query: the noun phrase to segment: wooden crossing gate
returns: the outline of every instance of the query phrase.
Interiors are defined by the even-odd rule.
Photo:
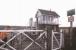
[[[0,30],[0,32],[8,32],[8,34],[7,39],[8,37],[7,42],[4,42],[4,41],[0,39],[0,43],[2,43],[2,45],[0,45],[0,49],[7,50],[47,50],[47,41],[46,40],[47,36],[47,32],[42,30]],[[52,50],[56,50],[58,48],[58,50],[61,46],[62,42],[62,35],[60,33],[58,34],[54,32],[52,32]],[[58,37],[57,38],[57,36],[58,36]],[[56,46],[55,47],[55,45],[56,45]],[[50,45],[50,47],[51,47],[51,46]],[[57,47],[57,46],[58,46],[59,47]]]
[[[52,50],[57,50],[62,48],[64,44],[64,38],[62,33],[62,29],[60,32],[53,32],[52,30]]]

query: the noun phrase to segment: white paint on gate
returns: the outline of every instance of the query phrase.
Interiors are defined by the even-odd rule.
[[[44,48],[38,43],[26,34],[25,32],[34,32],[38,33],[39,32],[43,32],[39,34],[41,35],[39,36],[38,37],[36,40],[40,39],[45,33],[46,36],[46,32],[42,30],[0,30],[0,32],[16,32],[18,34],[15,35],[10,39],[6,42],[5,42],[0,39],[0,41],[4,43],[4,44],[0,46],[0,48],[2,48],[7,44],[10,48],[14,50],[17,50],[10,45],[8,43],[18,36],[18,35],[22,34],[28,38],[32,41],[31,44],[30,44],[23,50],[27,50],[34,42],[36,44],[43,49],[47,49],[45,48]]]
[[[61,49],[63,41],[63,39],[62,30],[59,31],[61,32],[54,32],[52,29],[52,50],[54,50]],[[54,42],[55,42],[59,45],[55,48],[54,49],[54,44],[55,46]],[[61,35],[59,37],[61,38],[57,39],[56,34],[59,35],[57,34]],[[54,38],[55,38],[55,39],[54,40]]]
[[[47,32],[43,30],[0,30],[0,32],[16,32],[18,34],[15,35],[10,39],[6,42],[5,42],[0,39],[0,43],[1,42],[5,43],[1,46],[0,47],[1,48],[2,48],[6,45],[8,45],[11,49],[16,50],[15,48],[8,44],[8,43],[18,36],[18,35],[22,34],[28,38],[32,41],[26,48],[23,49],[26,50],[32,45],[34,44],[32,43],[34,43],[40,47],[41,48],[45,50],[47,49],[47,41],[45,41],[45,48],[41,46],[38,42],[34,41],[39,39],[44,35],[45,35],[47,39]],[[53,32],[52,30],[52,50],[56,50],[61,48],[62,44],[62,39],[63,41],[62,36],[62,31],[58,32]],[[34,40],[24,32],[35,32],[36,33],[41,32],[39,36]],[[54,43],[53,39],[54,37],[59,47],[54,49],[53,48],[53,44],[54,46],[53,42]],[[59,42],[55,35],[56,34],[60,34],[60,40]]]

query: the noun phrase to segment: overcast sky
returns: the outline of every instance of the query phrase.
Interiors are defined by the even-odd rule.
[[[29,24],[29,18],[33,17],[35,20],[35,15],[38,9],[42,9],[49,10],[51,9],[52,11],[56,11],[60,16],[59,22],[60,26],[69,26],[69,24],[68,19],[66,13],[67,15],[67,10],[75,8],[76,10],[76,1],[74,0],[0,0],[0,25],[14,25],[18,26],[16,25],[20,26],[24,26]],[[74,21],[74,26],[76,26],[76,17]]]

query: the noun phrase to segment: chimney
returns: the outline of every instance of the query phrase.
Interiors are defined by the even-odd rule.
[[[33,22],[33,18],[30,18],[29,22],[29,26],[31,27],[32,30]]]

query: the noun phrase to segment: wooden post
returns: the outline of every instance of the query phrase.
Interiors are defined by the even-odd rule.
[[[72,15],[68,18],[68,20],[70,23],[70,37],[69,37],[70,39],[69,43],[70,41],[70,47],[68,47],[72,49],[72,36],[73,32],[72,34],[72,29],[74,18]]]
[[[52,46],[51,48],[52,44],[51,45],[52,37],[52,28],[51,27],[47,27],[47,40],[46,38],[47,42],[47,50],[51,50]]]
[[[70,25],[70,47],[72,47],[72,28],[73,22],[71,20]]]
[[[51,42],[51,50],[53,49],[53,37],[54,33],[52,29],[52,33]]]

